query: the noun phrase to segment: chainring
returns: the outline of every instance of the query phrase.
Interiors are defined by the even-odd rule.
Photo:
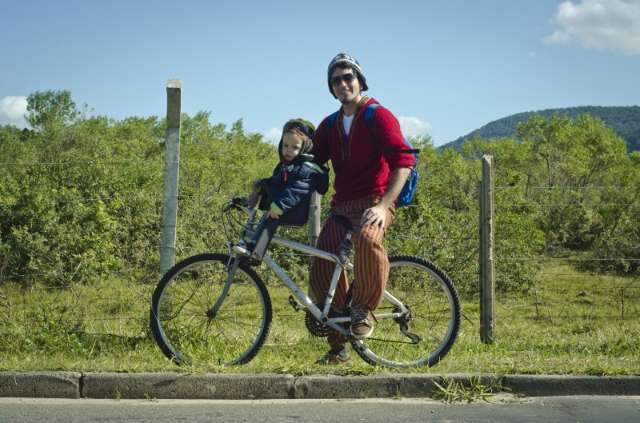
[[[313,336],[320,337],[327,337],[329,333],[330,328],[321,322],[316,319],[309,311],[305,311],[305,324],[308,330]]]

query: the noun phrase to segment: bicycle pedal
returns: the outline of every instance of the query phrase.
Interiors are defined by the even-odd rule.
[[[289,303],[296,312],[297,312],[304,309],[304,307],[292,296],[294,295],[290,295],[288,299]]]

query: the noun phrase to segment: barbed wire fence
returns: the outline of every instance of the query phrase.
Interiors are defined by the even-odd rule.
[[[533,285],[527,290],[519,293],[499,292],[495,301],[499,305],[498,322],[516,314],[527,316],[532,325],[539,325],[556,330],[560,325],[569,323],[575,327],[573,334],[590,333],[589,325],[607,322],[637,322],[640,317],[640,278],[636,273],[625,274],[601,270],[613,263],[640,263],[640,258],[608,253],[605,257],[590,255],[584,251],[560,248],[548,250],[543,254],[523,256],[514,256],[497,252],[495,261],[502,264],[502,268],[519,264],[535,265],[538,269]],[[616,194],[631,187],[612,185],[593,185],[572,187],[536,186],[527,187],[528,192],[544,198],[537,198],[535,202],[528,202],[526,207],[542,213],[568,206],[558,203],[567,200],[569,207],[577,205],[570,200],[591,196],[598,198],[607,193],[608,202],[599,206],[626,208],[638,204],[618,199]],[[504,196],[497,196],[496,205],[498,212],[513,206],[513,202],[507,202],[503,199],[522,198],[524,188],[512,186],[496,186],[496,191],[509,194]],[[586,264],[600,269],[585,268]],[[498,226],[496,236],[500,236],[501,231]],[[504,277],[498,273],[497,278]]]
[[[58,269],[52,262],[50,267],[26,268],[19,272],[6,268],[0,269],[0,330],[0,336],[6,344],[21,336],[38,346],[38,338],[29,335],[47,333],[64,339],[67,334],[81,334],[85,336],[119,338],[128,342],[146,339],[146,322],[144,310],[152,292],[152,285],[145,283],[149,278],[136,278],[136,270],[124,258],[109,271],[100,271],[100,277],[90,281],[78,281],[72,270],[82,266],[81,260],[74,264],[72,258],[66,258],[72,271]],[[126,209],[145,206],[152,221],[159,222],[161,205],[154,193],[140,191],[137,184],[126,185],[118,184],[117,189],[108,186],[110,181],[102,181],[107,188],[88,194],[85,184],[72,180],[63,182],[58,188],[60,193],[50,210],[58,210],[65,207],[75,208],[90,205],[104,205],[108,209],[117,203],[117,207]],[[134,168],[143,170],[149,174],[161,174],[161,167],[152,161],[135,158],[127,160],[77,160],[28,162],[24,161],[0,162],[0,171],[5,175],[18,168],[29,174],[44,173],[48,170],[80,168],[108,169],[113,173]],[[137,249],[137,256],[157,257],[157,246],[150,240],[143,244],[123,245],[124,249]],[[46,253],[39,251],[29,255],[47,264]],[[71,223],[66,230],[74,232],[75,228]],[[51,220],[60,221],[59,216],[53,215]],[[59,348],[70,347],[63,343]]]
[[[131,269],[134,264],[123,261],[114,270],[102,273],[99,280],[89,282],[75,281],[73,275],[48,269],[6,274],[0,280],[0,315],[5,323],[0,330],[0,336],[14,336],[16,326],[29,328],[49,326],[53,331],[80,332],[96,336],[131,337],[135,338],[146,336],[150,300],[160,273],[156,270],[151,272],[149,266],[139,269]],[[226,240],[214,235],[226,232],[219,214],[223,198],[229,192],[220,192],[219,187],[196,187],[183,186],[184,194],[179,194],[177,259],[206,251],[224,251]],[[155,197],[152,201],[146,203],[148,219],[159,223],[162,217],[160,200],[161,192],[152,193],[139,190],[133,185],[120,192],[111,191],[108,195],[91,195],[57,199],[57,205],[105,204],[108,209],[112,202],[129,204],[133,207],[140,206],[134,200]],[[0,169],[15,167],[29,168],[110,167],[116,169],[126,165],[143,168],[146,172],[161,173],[160,164],[138,159],[124,160],[86,160],[31,162],[0,162]],[[409,241],[423,245],[435,245],[451,242],[452,238],[445,235],[433,238],[392,232],[388,242],[396,244]],[[137,255],[151,258],[150,263],[158,263],[159,249],[157,238],[147,243]],[[281,228],[289,235],[304,241],[305,229]],[[193,237],[189,243],[184,243],[184,232],[199,232],[199,236]],[[294,256],[301,257],[299,253],[275,252],[279,257]],[[71,182],[64,185],[65,189],[83,188]],[[458,238],[468,241],[477,239],[477,234]],[[189,168],[181,162],[181,173],[189,174]],[[207,216],[198,215],[203,209],[211,211]],[[126,250],[138,247],[123,245]],[[467,256],[462,262],[470,260]]]
[[[28,329],[38,326],[61,331],[122,338],[128,342],[136,342],[147,337],[149,303],[159,272],[149,272],[149,268],[131,269],[128,263],[122,263],[115,271],[104,273],[100,279],[91,283],[68,283],[68,275],[34,271],[22,274],[12,274],[9,279],[0,278],[0,317],[4,323],[0,328],[0,337],[15,336],[17,325]],[[640,281],[639,277],[592,272],[577,271],[570,265],[581,262],[618,261],[640,262],[640,257],[605,257],[537,256],[513,257],[505,252],[497,251],[495,263],[504,264],[534,262],[540,266],[533,286],[528,291],[498,293],[496,302],[499,308],[498,321],[513,313],[527,314],[533,324],[548,324],[560,320],[598,321],[615,319],[623,322],[640,318]],[[208,250],[225,248],[222,223],[216,216],[227,192],[216,187],[187,187],[188,194],[178,194],[180,205],[194,204],[198,205],[178,208],[178,257],[182,258]],[[421,245],[416,254],[429,255],[440,245],[455,242],[478,246],[479,241],[478,226],[468,228],[467,236],[450,236],[445,234],[428,236],[390,231],[387,242],[397,248],[407,241]],[[18,166],[24,167],[81,166],[119,167],[126,164],[143,167],[150,172],[161,172],[157,165],[141,159],[132,160],[53,162],[0,162],[0,170]],[[138,191],[132,184],[131,190],[76,198],[60,199],[60,203],[75,205],[119,201],[138,206],[133,200],[161,194]],[[477,249],[456,252],[452,260],[454,277],[478,280]],[[149,241],[137,255],[152,257],[151,263],[158,263],[159,245]],[[626,188],[613,186],[594,186],[565,190],[564,195],[592,190],[600,192]],[[147,204],[150,217],[158,223],[161,219],[161,206],[159,198]],[[195,241],[185,245],[181,244],[181,231],[200,231]],[[511,206],[498,200],[496,206],[497,212]],[[556,204],[540,202],[532,206],[540,208],[551,207]],[[511,186],[497,186],[496,190],[508,191],[519,189]],[[551,191],[553,187],[531,187],[536,191]],[[216,210],[205,216],[198,215],[202,210]],[[470,296],[470,301],[479,301],[476,294]],[[182,212],[195,213],[190,216],[182,216]],[[189,168],[181,168],[182,173],[188,173]],[[498,269],[496,279],[503,277]],[[495,235],[500,238],[500,226]],[[141,248],[137,245],[128,248]]]
[[[155,190],[142,190],[133,183],[131,186],[118,186],[120,191],[109,190],[108,194],[82,195],[71,198],[56,198],[54,207],[104,204],[108,210],[112,204],[118,203],[118,207],[146,207],[145,216],[155,226],[156,236],[141,245],[124,243],[121,248],[125,250],[136,250],[136,256],[145,258],[147,263],[133,263],[122,257],[115,270],[101,273],[98,280],[76,282],[73,274],[51,268],[41,269],[26,269],[19,273],[0,266],[0,318],[4,324],[0,324],[0,337],[14,335],[17,325],[25,328],[48,327],[68,332],[79,332],[118,337],[137,337],[146,336],[150,303],[153,290],[160,276],[157,266],[159,262],[159,230],[162,217],[162,186],[156,183]],[[222,230],[219,206],[229,192],[220,192],[220,186],[185,189],[186,194],[178,194],[181,205],[177,235],[182,239],[190,238],[193,242],[178,244],[177,254],[180,259],[196,253],[225,249],[221,236]],[[90,160],[23,162],[0,162],[0,170],[13,168],[32,169],[69,168],[74,167],[85,168],[90,167],[111,168],[116,172],[124,166],[132,166],[143,169],[147,174],[162,175],[162,163],[139,159],[125,160]],[[71,181],[59,187],[65,190],[87,188]],[[181,162],[181,173],[189,175],[189,169]],[[204,228],[197,238],[190,235],[190,231],[198,231]],[[150,200],[142,204],[136,201],[140,199]],[[69,226],[68,230],[73,231],[75,227]]]

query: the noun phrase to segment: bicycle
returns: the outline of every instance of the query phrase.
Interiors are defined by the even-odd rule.
[[[219,365],[247,363],[254,358],[264,344],[270,329],[272,317],[272,303],[266,286],[254,269],[243,247],[243,241],[256,227],[256,210],[247,208],[238,198],[226,203],[223,214],[228,220],[233,210],[241,210],[249,215],[240,232],[240,241],[229,244],[229,254],[205,253],[186,258],[171,268],[160,280],[153,294],[150,316],[150,326],[155,340],[165,355],[177,364],[215,363]],[[460,306],[458,294],[450,278],[434,264],[422,258],[402,255],[390,257],[390,275],[381,305],[374,312],[377,323],[372,337],[359,341],[349,335],[349,312],[337,316],[330,308],[340,272],[354,268],[350,259],[351,247],[349,231],[338,254],[333,254],[296,241],[274,236],[271,242],[298,252],[335,263],[335,268],[327,297],[323,303],[316,304],[266,252],[262,260],[290,290],[289,302],[295,310],[304,310],[306,327],[312,335],[326,337],[331,329],[347,337],[356,353],[369,364],[397,368],[435,365],[447,354],[455,341],[460,326]]]

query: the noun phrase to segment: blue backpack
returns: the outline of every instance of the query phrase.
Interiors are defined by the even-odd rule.
[[[414,167],[410,169],[410,173],[396,201],[396,207],[403,207],[412,203],[414,198],[417,184],[419,177],[419,173],[417,169],[419,149],[414,149],[410,142],[406,139],[404,140],[408,148],[399,150],[399,152],[411,153],[415,157],[416,163]],[[372,103],[367,106],[364,112],[364,119],[365,123],[369,129],[371,137],[375,139],[373,126],[374,122],[373,120],[375,111],[380,104]],[[336,111],[328,117],[328,127],[332,128],[337,119],[339,111]]]

